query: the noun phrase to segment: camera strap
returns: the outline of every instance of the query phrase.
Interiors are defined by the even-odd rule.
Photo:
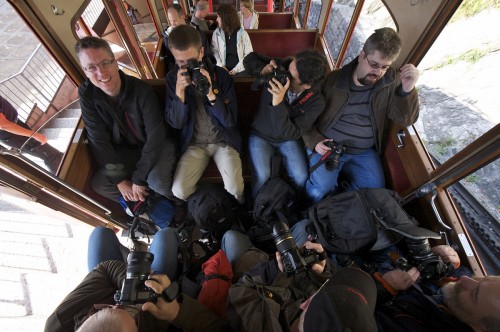
[[[327,151],[316,164],[310,167],[308,171],[311,173],[325,163],[335,158],[338,158],[344,154],[347,149],[349,142],[347,141],[343,141],[338,143],[333,141],[332,142],[332,146],[331,150]],[[334,168],[335,170],[338,166],[338,159],[336,162],[336,168],[334,164],[333,170]]]

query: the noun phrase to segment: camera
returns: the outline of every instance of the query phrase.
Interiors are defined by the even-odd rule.
[[[210,84],[206,76],[201,73],[200,69],[204,68],[203,63],[198,61],[195,59],[190,59],[187,64],[182,66],[181,68],[186,68],[188,71],[182,74],[190,77],[194,84],[196,89],[200,94],[204,96],[208,94],[210,90]]]
[[[416,267],[419,272],[420,270],[420,277],[424,279],[437,280],[447,275],[453,271],[454,267],[452,263],[444,263],[440,257],[432,252],[428,239],[418,239],[418,240],[406,238],[405,242],[408,249],[408,260],[401,257],[397,259],[396,266],[403,270],[407,271],[413,267]]]
[[[130,305],[148,302],[156,302],[156,293],[144,284],[145,280],[147,280],[150,273],[151,267],[154,257],[153,253],[147,252],[137,252],[131,251],[127,258],[127,264],[126,277],[123,283],[121,291],[117,291],[114,296],[115,303],[122,305]]]
[[[285,274],[289,276],[305,271],[308,268],[319,261],[316,252],[313,250],[304,249],[302,255],[296,243],[291,234],[288,226],[283,221],[278,221],[273,226],[273,236],[277,249],[281,255]]]
[[[284,65],[280,65],[276,68],[274,68],[272,73],[265,75],[260,76],[256,78],[255,82],[251,85],[252,90],[258,90],[264,87],[269,88],[270,86],[268,82],[274,78],[275,78],[284,86],[285,86],[287,82],[287,78],[291,78],[291,75],[289,71],[285,69]]]

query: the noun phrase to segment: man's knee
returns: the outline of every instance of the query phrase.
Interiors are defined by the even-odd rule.
[[[175,178],[172,187],[172,194],[179,199],[186,201],[195,191],[196,190],[196,186],[186,186],[185,182],[181,181],[175,181]]]

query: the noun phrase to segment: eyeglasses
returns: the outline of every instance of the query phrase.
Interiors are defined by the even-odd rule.
[[[82,69],[88,72],[93,72],[97,71],[99,67],[102,69],[106,69],[110,67],[116,60],[114,59],[110,59],[112,60],[105,60],[98,64],[88,65],[90,66],[84,67],[82,65]]]
[[[385,71],[391,66],[389,65],[383,65],[385,66],[380,65],[376,62],[372,61],[368,59],[368,56],[365,56],[365,58],[367,62],[372,69],[382,69],[380,70]]]

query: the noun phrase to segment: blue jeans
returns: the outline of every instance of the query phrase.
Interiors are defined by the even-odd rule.
[[[179,239],[176,229],[170,228],[164,228],[155,234],[149,251],[154,254],[154,259],[151,268],[156,274],[166,274],[172,280],[176,279],[178,270],[178,258],[177,260]],[[129,250],[121,244],[113,230],[103,227],[97,227],[92,232],[89,238],[88,253],[88,266],[89,272],[102,262],[109,260],[126,261]]]
[[[308,198],[313,204],[322,199],[325,195],[337,188],[337,181],[340,170],[349,176],[350,181],[350,188],[353,190],[364,188],[383,188],[385,184],[384,174],[378,153],[373,149],[369,149],[359,154],[345,154],[340,157],[338,169],[332,170],[327,170],[325,164],[323,164],[311,173],[306,183],[305,191]],[[320,160],[321,155],[314,153],[309,162],[310,166],[314,165]],[[307,152],[309,156],[312,152],[308,148]]]
[[[273,143],[254,134],[249,135],[249,152],[253,170],[253,193],[254,197],[265,182],[271,178],[272,164],[272,158],[276,149],[282,157],[285,169],[292,182],[293,187],[298,193],[302,191],[306,182],[308,175],[308,171],[307,160],[304,148],[300,140],[292,140],[279,143]]]
[[[237,231],[230,230],[225,233],[221,242],[221,248],[225,253],[228,259],[232,265],[244,254],[249,250],[253,248],[256,248],[247,235]],[[296,243],[298,247],[302,247],[308,239],[308,234],[306,230],[306,226],[311,222],[307,219],[302,221],[295,224],[290,230],[290,232]]]

